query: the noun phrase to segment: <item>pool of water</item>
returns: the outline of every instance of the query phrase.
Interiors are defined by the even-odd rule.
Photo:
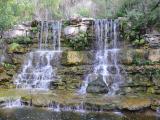
[[[16,108],[14,109],[0,109],[0,120],[160,120],[160,116],[157,114],[151,112],[141,113],[124,113],[116,112],[98,113],[85,113],[67,112],[54,112],[51,110],[40,109],[34,108]]]

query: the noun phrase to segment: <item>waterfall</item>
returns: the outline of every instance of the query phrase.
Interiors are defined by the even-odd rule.
[[[17,88],[30,89],[39,89],[48,90],[51,82],[58,79],[59,78],[56,74],[56,71],[59,60],[60,55],[61,51],[60,43],[61,31],[61,25],[62,25],[61,21],[56,21],[52,22],[51,26],[48,25],[50,24],[46,21],[41,21],[40,25],[39,38],[39,48],[38,50],[34,52],[30,52],[27,56],[27,59],[24,64],[21,71],[17,76],[15,82]],[[49,26],[51,29],[52,39],[49,39],[48,34],[49,36]],[[49,47],[52,46],[51,48]]]
[[[101,75],[104,83],[105,83],[107,88],[109,89],[107,94],[110,95],[115,95],[116,93],[119,89],[119,85],[121,84],[122,80],[122,76],[120,72],[119,62],[118,58],[118,54],[120,50],[118,47],[118,21],[116,20],[95,20],[95,26],[94,24],[96,41],[95,43],[96,53],[95,58],[96,64],[95,64],[93,73],[92,73],[88,75],[87,76],[83,84],[84,84],[81,88],[79,92],[82,94],[86,94],[86,90],[88,86],[88,85],[92,80],[92,74],[99,75]]]
[[[14,100],[10,99],[8,100],[3,104],[4,106],[4,108],[16,108],[23,107],[23,102],[22,104],[21,99]]]

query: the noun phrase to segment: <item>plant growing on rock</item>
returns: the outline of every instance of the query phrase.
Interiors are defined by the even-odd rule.
[[[81,32],[79,34],[72,38],[69,38],[67,41],[68,46],[69,46],[75,50],[84,50],[88,49],[88,48],[90,44],[89,45],[89,41],[87,37],[87,33]]]
[[[144,45],[145,44],[145,40],[143,39],[139,39],[141,40],[135,39],[137,40],[133,41],[132,45],[136,47],[139,47]]]
[[[11,43],[24,44],[29,44],[33,43],[31,39],[29,38],[31,37],[20,36],[18,37],[11,39],[13,40],[8,41],[11,45]]]
[[[6,68],[6,69],[10,69],[15,68],[15,65],[10,64],[8,63],[4,63],[3,61],[2,66]]]

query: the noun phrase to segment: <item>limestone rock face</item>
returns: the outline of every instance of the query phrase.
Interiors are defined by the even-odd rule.
[[[5,54],[0,54],[0,63],[4,62],[7,63],[12,63],[11,55],[10,57],[8,54],[4,53]]]
[[[133,50],[125,50],[127,49],[123,50],[122,49],[120,57],[122,62],[122,63],[127,65],[132,64],[133,60]]]
[[[67,51],[63,53],[62,56],[62,64],[65,65],[77,65],[92,64],[93,63],[93,59],[94,57],[92,52],[86,51]]]
[[[126,65],[130,65],[138,61],[142,63],[146,61],[147,59],[148,61],[148,58],[149,50],[143,49],[125,49],[121,50],[119,57],[120,56],[121,63],[125,64]]]
[[[79,29],[81,33],[82,32],[85,32],[86,34],[88,27],[87,25],[81,25]]]
[[[121,101],[121,103],[119,107],[120,107],[120,109],[135,110],[140,110],[145,108],[150,107],[151,103],[151,100],[150,100],[146,98],[138,98],[140,99],[134,98],[125,98],[125,99]]]
[[[155,48],[159,48],[160,46],[160,34],[146,34],[144,37],[147,42],[148,42],[150,47]]]
[[[19,54],[15,54],[12,56],[13,62],[13,63],[17,65],[18,63],[19,65],[23,64],[24,61],[26,57],[27,56]]]
[[[153,49],[149,51],[149,60],[153,62],[159,62],[160,60],[160,49]]]
[[[92,93],[101,94],[105,94],[106,93],[107,95],[108,89],[108,88],[103,80],[103,76],[95,76],[94,80],[95,79],[96,80],[91,81],[88,85],[87,89],[87,93]]]
[[[129,76],[126,81],[127,85],[131,87],[137,87],[135,86],[139,87],[138,86],[144,87],[151,86],[153,83],[150,82],[150,78],[148,74],[148,76],[146,75],[137,74],[133,75],[129,75]]]
[[[31,24],[30,22],[27,22],[23,23],[24,24],[13,26],[15,27],[10,30],[5,32],[3,37],[6,38],[14,38],[20,36],[24,36],[29,35],[29,32]]]
[[[74,36],[79,33],[79,28],[78,27],[70,26],[66,26],[68,27],[64,28],[64,35],[67,36]]]
[[[0,82],[7,82],[12,78],[5,73],[5,72],[1,73],[0,74]]]

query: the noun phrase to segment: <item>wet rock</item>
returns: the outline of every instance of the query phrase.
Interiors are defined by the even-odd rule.
[[[108,92],[108,88],[104,81],[103,80],[103,76],[102,76],[98,75],[100,76],[95,76],[94,81],[93,78],[91,82],[89,82],[87,89],[87,93],[103,94],[107,94]]]
[[[4,72],[2,73],[0,73],[0,82],[7,82],[11,80],[11,77],[9,76]]]
[[[132,64],[133,60],[133,50],[123,50],[122,49],[120,58],[122,63],[128,65]]]
[[[93,62],[94,57],[92,52],[88,51],[65,51],[64,53],[63,51],[62,57],[62,61],[61,59],[62,65],[81,65],[92,64]]]
[[[133,111],[138,110],[142,110],[151,106],[151,100],[147,98],[140,98],[134,97],[136,98],[132,97],[134,98],[124,98],[121,102],[119,106],[120,109],[125,109]]]
[[[16,74],[16,70],[12,69],[8,70],[7,71],[6,73],[8,73],[6,74],[12,77]]]
[[[4,62],[5,63],[12,63],[12,61],[11,56],[7,54],[5,50],[1,50],[0,48],[0,63]]]
[[[124,68],[127,73],[137,74],[138,73],[142,73],[143,74],[158,70],[160,70],[160,65],[156,64],[155,65],[151,65],[137,66],[132,65],[134,66],[125,66]]]
[[[152,80],[156,86],[160,87],[160,71],[156,71],[158,72],[152,75]]]
[[[160,103],[160,99],[156,98],[153,98],[151,106],[152,109],[156,111],[159,109]]]
[[[91,73],[89,72],[93,71],[93,66],[91,65],[81,65],[79,66],[72,66],[68,67],[70,66],[65,67],[67,66],[62,66],[58,68],[57,74],[62,75],[83,75],[87,73]]]
[[[0,73],[3,73],[5,69],[3,68],[5,67],[0,66]]]
[[[155,83],[152,83],[149,76],[145,75],[137,74],[133,74],[135,75],[129,75],[125,82],[126,86],[131,87],[141,86],[142,87],[147,87],[148,85],[148,87],[153,85]]]
[[[65,90],[73,90],[80,89],[80,86],[82,82],[83,78],[82,77],[77,75],[76,77],[73,75],[60,75],[60,80],[53,81],[50,83],[50,87],[48,88],[52,89]]]
[[[19,65],[23,64],[24,61],[26,57],[23,53],[23,55],[21,54],[13,54],[12,59],[13,59],[13,63],[17,65],[18,63]]]
[[[160,62],[160,49],[151,49],[149,52],[149,60],[153,62]]]

